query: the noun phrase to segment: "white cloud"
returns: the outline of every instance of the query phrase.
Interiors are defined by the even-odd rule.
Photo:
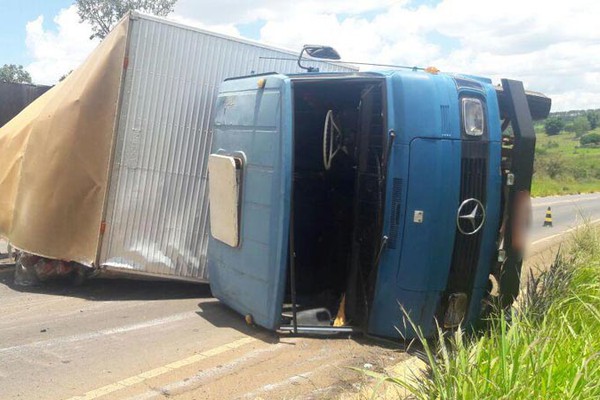
[[[33,59],[26,69],[32,76],[33,82],[41,84],[55,84],[61,76],[78,67],[99,43],[99,39],[89,39],[93,32],[89,23],[81,23],[75,5],[61,10],[53,19],[57,29],[48,29],[44,23],[45,19],[42,15],[26,24],[26,45]],[[178,14],[173,14],[168,18],[176,22],[233,36],[241,36],[234,24],[207,24],[201,21]]]
[[[260,20],[268,21],[273,20],[278,20],[297,13],[310,14],[334,13],[357,14],[374,10],[382,10],[395,3],[406,3],[407,0],[284,0],[256,0],[252,1],[242,0],[222,0],[218,1],[208,0],[178,0],[175,7],[175,14],[183,15],[196,20],[200,20],[208,24],[242,24]]]
[[[600,3],[595,0],[574,0],[559,3],[537,0],[506,0],[493,2],[477,0],[442,0],[435,5],[414,6],[416,2],[407,0],[257,0],[250,2],[243,0],[202,1],[194,0],[179,0],[171,20],[240,37],[241,26],[254,23],[260,30],[260,40],[283,47],[299,50],[304,43],[320,43],[333,45],[346,60],[406,65],[435,66],[443,70],[488,76],[496,80],[503,77],[523,80],[528,88],[546,93],[553,98],[553,110],[600,107],[600,25],[597,20],[600,10]],[[90,28],[80,23],[73,6],[60,12],[55,18],[58,29],[54,31],[44,29],[42,16],[27,25],[27,44],[35,60],[28,68],[37,82],[52,82],[83,60],[95,44],[89,41]]]
[[[26,67],[34,82],[42,84],[55,84],[62,75],[77,67],[98,44],[98,40],[89,40],[92,33],[90,25],[79,23],[75,5],[60,11],[53,19],[57,27],[56,31],[44,27],[44,16],[40,16],[36,19],[27,23],[26,28],[26,45],[34,61]]]
[[[179,14],[172,14],[167,17],[168,19],[178,23],[202,29],[208,30],[226,35],[237,37],[242,37],[239,31],[234,24],[208,24],[193,18],[186,17]]]
[[[302,12],[289,13],[267,22],[261,31],[261,39],[296,49],[304,43],[312,42],[333,44],[347,60],[422,66],[434,65],[443,70],[487,76],[497,80],[503,77],[523,80],[528,88],[544,92],[553,98],[553,110],[600,107],[600,25],[597,20],[600,10],[600,3],[596,1],[578,0],[562,3],[558,6],[546,1],[509,0],[493,2],[474,0],[443,0],[435,6],[408,7],[404,2],[393,4],[370,20],[359,15],[351,15],[340,21],[332,10],[315,11],[308,7]],[[432,32],[445,39],[431,40]]]

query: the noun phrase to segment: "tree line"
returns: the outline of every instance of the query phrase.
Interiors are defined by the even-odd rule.
[[[554,113],[547,118],[544,123],[544,129],[547,135],[551,136],[558,135],[564,131],[575,133],[575,136],[580,139],[581,146],[600,146],[600,133],[588,133],[600,127],[600,109],[597,110],[590,110],[574,113]]]

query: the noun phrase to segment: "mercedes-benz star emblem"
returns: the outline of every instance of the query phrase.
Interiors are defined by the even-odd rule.
[[[486,218],[485,208],[479,199],[471,198],[462,202],[462,203],[458,209],[457,216],[457,227],[460,232],[465,235],[472,235],[478,232],[482,227]]]

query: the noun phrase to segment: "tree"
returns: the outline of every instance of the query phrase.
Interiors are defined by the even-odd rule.
[[[574,119],[572,124],[573,126],[573,130],[575,133],[576,137],[580,137],[590,130],[590,124],[588,120],[585,116],[581,116]]]
[[[160,16],[165,16],[172,12],[175,4],[178,0],[76,0],[76,4],[78,9],[78,14],[82,22],[89,22],[92,26],[93,34],[90,39],[97,37],[101,39],[105,38],[117,22],[130,10],[135,10]]]
[[[6,64],[0,68],[0,82],[15,83],[30,83],[32,82],[30,74],[25,70],[22,65]]]
[[[586,118],[587,118],[590,125],[591,130],[593,130],[597,128],[600,124],[600,111],[596,110],[593,111],[591,110],[586,113]]]
[[[546,119],[544,127],[545,131],[548,135],[556,135],[560,133],[560,131],[564,129],[565,125],[563,119],[557,116],[551,116]]]

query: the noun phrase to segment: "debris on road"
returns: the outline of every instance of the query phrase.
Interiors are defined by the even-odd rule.
[[[73,284],[81,284],[85,279],[89,268],[76,263],[50,259],[23,252],[21,252],[17,258],[16,263],[14,283],[19,286],[36,286],[43,282],[53,279],[60,278],[69,278]]]

